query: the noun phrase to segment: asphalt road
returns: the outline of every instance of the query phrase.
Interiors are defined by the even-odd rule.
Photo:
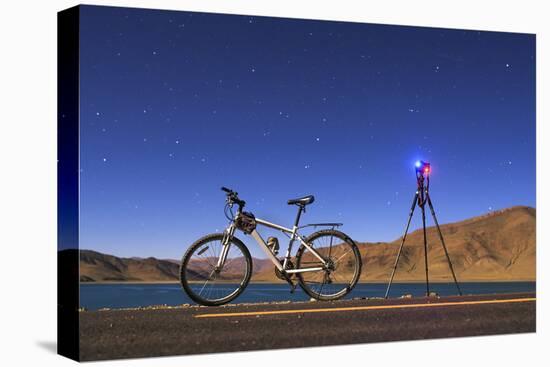
[[[80,336],[81,360],[96,360],[269,349],[436,338],[534,332],[536,328],[536,304],[533,293],[500,295],[399,299],[385,300],[381,299],[275,304],[233,305],[218,307],[185,307],[165,309],[86,311],[80,313]]]

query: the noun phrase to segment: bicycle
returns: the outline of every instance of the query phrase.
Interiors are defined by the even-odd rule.
[[[252,236],[274,265],[276,276],[289,284],[291,293],[299,286],[311,297],[318,300],[334,300],[342,298],[352,290],[358,281],[362,265],[359,251],[354,241],[344,233],[335,229],[342,223],[318,223],[299,226],[301,215],[306,210],[306,206],[314,202],[314,195],[288,200],[288,204],[298,206],[298,211],[293,227],[289,228],[255,217],[252,213],[243,211],[246,203],[238,197],[238,193],[222,186],[226,196],[225,214],[229,221],[229,225],[223,233],[217,233],[204,236],[191,245],[183,257],[180,268],[180,279],[183,290],[197,303],[208,306],[216,306],[230,302],[240,295],[249,283],[252,273],[252,260],[249,250],[242,241],[235,236],[236,229]],[[257,226],[263,226],[280,231],[290,238],[285,256],[281,260],[277,257],[279,249],[278,238],[269,237],[267,244],[257,231]],[[300,234],[299,230],[307,227],[331,227],[313,233],[306,238]],[[296,240],[300,242],[300,246],[296,253],[294,263],[291,257],[292,246]],[[233,213],[233,205],[237,205],[237,213]]]

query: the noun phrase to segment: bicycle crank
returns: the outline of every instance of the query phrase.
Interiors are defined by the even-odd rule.
[[[287,280],[287,278],[292,279],[293,275],[294,274],[284,274],[276,267],[275,266],[274,270],[276,277],[280,279],[281,280]],[[289,260],[287,262],[287,270],[292,269],[294,269],[294,267],[293,263]],[[283,260],[280,260],[281,265],[283,265]]]

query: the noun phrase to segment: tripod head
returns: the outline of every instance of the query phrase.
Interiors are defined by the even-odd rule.
[[[429,162],[425,162],[420,160],[421,161],[416,161],[415,166],[417,174],[418,173],[429,175],[429,174],[431,170],[431,166]]]
[[[425,194],[428,194],[430,180],[431,166],[429,162],[425,162],[420,160],[415,163],[415,169],[417,181],[417,189],[419,194],[418,201],[418,206],[423,206],[425,202]]]

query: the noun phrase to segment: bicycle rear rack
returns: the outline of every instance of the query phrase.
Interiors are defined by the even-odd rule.
[[[300,229],[308,227],[314,227],[312,228],[321,227],[330,227],[333,229],[338,227],[343,226],[343,223],[311,223],[313,224],[308,224],[298,227],[298,229]]]

